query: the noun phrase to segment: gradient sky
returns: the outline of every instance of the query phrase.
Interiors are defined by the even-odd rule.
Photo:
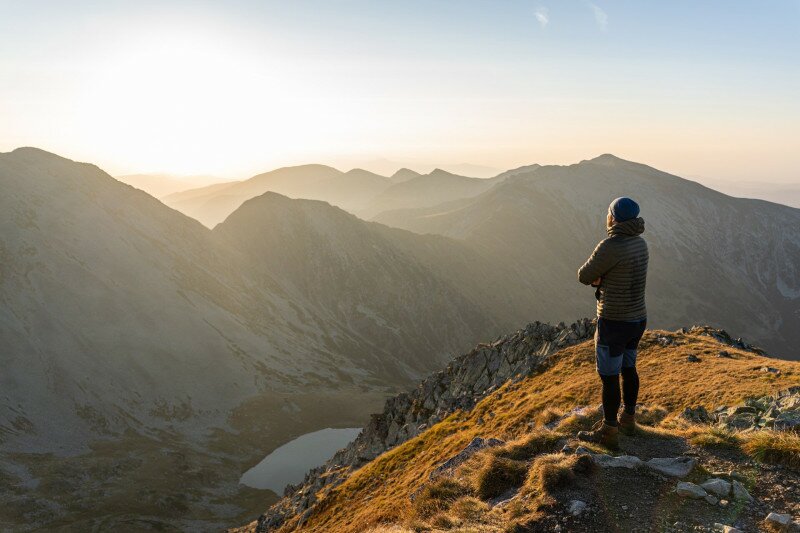
[[[470,163],[504,169],[530,163],[570,163],[608,152],[686,176],[740,181],[800,182],[800,1],[515,1],[223,1],[0,1],[0,153],[21,146],[37,146],[74,159],[94,162],[112,173],[152,172],[195,173],[242,177],[285,164],[324,162],[344,168],[381,158],[407,165]]]

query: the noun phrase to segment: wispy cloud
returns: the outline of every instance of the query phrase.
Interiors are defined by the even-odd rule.
[[[607,30],[608,24],[608,16],[606,12],[596,4],[590,2],[589,5],[592,9],[594,13],[596,21],[601,30]]]
[[[545,7],[537,7],[534,13],[536,19],[542,28],[546,27],[549,23],[549,10]]]

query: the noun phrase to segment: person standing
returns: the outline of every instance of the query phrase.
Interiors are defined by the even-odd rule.
[[[578,438],[585,441],[595,442],[611,448],[617,448],[619,431],[631,436],[635,431],[635,411],[639,389],[639,378],[636,370],[637,348],[646,327],[647,317],[645,302],[645,289],[649,257],[647,244],[641,235],[644,231],[644,221],[640,216],[640,207],[634,200],[621,196],[610,204],[607,215],[607,237],[598,244],[589,258],[578,271],[578,278],[581,283],[595,287],[597,322],[595,337],[596,367],[602,383],[602,402],[604,418],[590,431],[579,431]],[[621,401],[624,410],[617,419]],[[622,374],[622,391],[618,380]]]

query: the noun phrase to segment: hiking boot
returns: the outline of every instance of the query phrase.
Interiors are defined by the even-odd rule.
[[[627,412],[623,411],[619,417],[618,426],[619,431],[628,436],[633,435],[635,432],[636,427],[635,418],[635,414],[628,414]]]
[[[618,446],[618,428],[605,423],[605,421],[599,421],[592,429],[591,431],[581,431],[577,434],[577,438],[583,441],[596,443],[611,449],[616,449]]]

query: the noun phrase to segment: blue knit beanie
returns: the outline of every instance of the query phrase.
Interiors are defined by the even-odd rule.
[[[621,197],[613,200],[609,207],[609,212],[617,222],[623,222],[638,217],[640,210],[639,206],[633,199],[626,197]]]

